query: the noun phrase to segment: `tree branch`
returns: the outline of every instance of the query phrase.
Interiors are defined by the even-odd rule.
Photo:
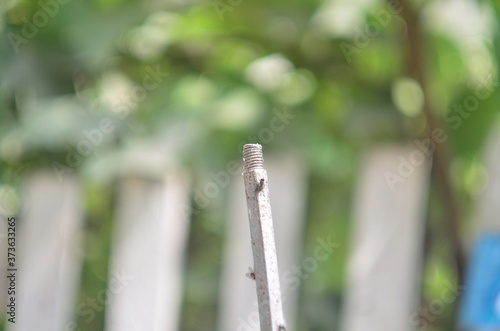
[[[433,155],[433,173],[439,184],[443,201],[443,206],[445,211],[447,226],[450,232],[454,256],[459,284],[463,284],[464,272],[466,261],[460,230],[460,215],[458,203],[451,182],[449,174],[449,166],[450,162],[447,148],[446,143],[435,143]],[[401,17],[407,24],[407,35],[405,47],[407,63],[407,69],[409,76],[419,83],[424,93],[424,101],[423,110],[427,123],[427,132],[432,142],[432,133],[438,128],[437,123],[428,93],[425,76],[424,74],[425,70],[422,59],[422,49],[424,44],[420,28],[419,16],[412,7],[410,1],[406,0],[402,0],[402,6],[398,7]]]

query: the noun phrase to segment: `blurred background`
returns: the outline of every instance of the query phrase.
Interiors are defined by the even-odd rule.
[[[478,234],[499,230],[494,221],[483,220],[500,199],[488,200],[488,188],[500,174],[492,172],[487,160],[497,160],[499,102],[498,75],[500,2],[485,0],[324,0],[320,1],[180,0],[5,0],[0,5],[0,211],[4,217],[15,215],[19,222],[18,252],[30,243],[32,251],[45,254],[37,262],[61,273],[75,280],[54,297],[67,298],[55,305],[66,309],[61,326],[41,327],[36,330],[168,330],[159,326],[115,326],[141,310],[115,302],[129,298],[126,289],[113,299],[86,312],[86,302],[111,286],[113,265],[132,263],[128,255],[160,251],[180,237],[177,244],[153,259],[148,266],[165,265],[149,293],[160,293],[168,276],[178,298],[175,309],[153,298],[154,308],[173,319],[171,330],[253,330],[223,322],[232,307],[241,313],[253,301],[230,293],[254,293],[254,284],[244,276],[252,264],[242,181],[242,146],[246,143],[262,143],[268,170],[283,288],[289,285],[289,330],[360,330],[348,321],[359,302],[379,291],[367,284],[378,276],[356,276],[360,265],[350,265],[365,258],[384,268],[373,273],[398,274],[397,264],[383,263],[357,250],[384,252],[384,233],[393,253],[402,244],[401,268],[409,274],[393,284],[410,316],[390,316],[407,321],[403,330],[455,330],[468,258]],[[135,210],[150,199],[158,199],[160,218],[147,232],[142,225],[154,217]],[[69,259],[75,263],[68,275],[49,252],[65,253],[74,242],[79,242]],[[36,290],[18,306],[18,317],[38,323],[34,317],[23,316],[23,309],[40,294]],[[24,269],[34,271],[24,278],[49,284],[28,261]],[[325,260],[316,256],[320,241],[333,243]],[[41,223],[44,205],[48,221],[30,232],[30,221]],[[303,277],[287,267],[296,264],[307,272]],[[133,250],[125,248],[135,232],[138,237]],[[60,197],[33,206],[46,195]],[[452,291],[452,299],[443,301],[443,291]],[[409,225],[409,229],[393,228],[398,222]],[[64,243],[44,248],[64,236]],[[121,312],[113,322],[110,310]],[[156,231],[158,224],[167,224],[169,228]],[[157,272],[149,267],[136,274]],[[35,330],[17,324],[18,330]]]

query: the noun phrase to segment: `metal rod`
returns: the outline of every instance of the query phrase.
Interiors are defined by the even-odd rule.
[[[271,210],[269,195],[267,173],[263,165],[262,145],[258,144],[247,144],[243,146],[244,164],[244,179],[252,245],[254,264],[254,270],[257,292],[260,322],[260,327],[261,331],[286,331],[286,326],[283,315],[279,277]]]

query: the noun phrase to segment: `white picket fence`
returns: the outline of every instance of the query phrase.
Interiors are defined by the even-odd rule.
[[[362,163],[366,165],[361,171],[355,202],[355,213],[354,238],[349,267],[347,294],[343,330],[352,331],[378,330],[388,331],[415,330],[418,323],[411,323],[411,319],[418,307],[420,266],[423,244],[425,206],[430,169],[429,162],[423,158],[422,163],[410,161],[412,153],[424,154],[414,146],[399,148],[381,148],[373,150]],[[402,181],[388,185],[388,179],[398,175]]]
[[[361,164],[354,206],[354,236],[349,267],[345,309],[341,323],[343,331],[411,331],[418,328],[411,320],[418,308],[424,222],[431,161],[425,160],[391,190],[386,175],[388,171],[398,174],[401,158],[408,159],[416,146],[395,146],[373,148]],[[190,179],[184,172],[171,170],[162,177],[127,177],[120,180],[109,276],[105,331],[170,331],[179,330],[185,250],[190,224],[188,208],[190,195]],[[68,177],[62,182],[50,173],[40,172],[26,178],[23,190],[23,212],[18,217],[18,290],[17,324],[6,323],[8,331],[74,331],[78,288],[82,261],[83,210],[77,178]],[[228,230],[222,274],[217,330],[259,330],[256,303],[255,283],[245,276],[252,264],[249,230],[242,177],[233,177],[229,188]],[[266,156],[265,166],[268,172],[280,274],[284,274],[295,264],[300,264],[307,195],[307,169],[297,156]],[[500,176],[490,167],[491,194],[485,194],[480,214],[484,227],[496,226]],[[298,312],[299,290],[282,279],[285,316],[289,330],[295,330],[294,320]],[[491,143],[494,157],[490,164],[499,164],[497,145]],[[5,301],[6,283],[1,281],[0,299]],[[2,270],[6,270],[5,259],[0,259]],[[2,248],[6,248],[5,240],[1,241]],[[6,231],[3,223],[1,231]]]

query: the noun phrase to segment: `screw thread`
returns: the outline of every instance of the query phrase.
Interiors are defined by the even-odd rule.
[[[264,169],[263,164],[263,159],[262,146],[259,144],[247,144],[243,146],[244,168],[245,171],[251,170]]]

